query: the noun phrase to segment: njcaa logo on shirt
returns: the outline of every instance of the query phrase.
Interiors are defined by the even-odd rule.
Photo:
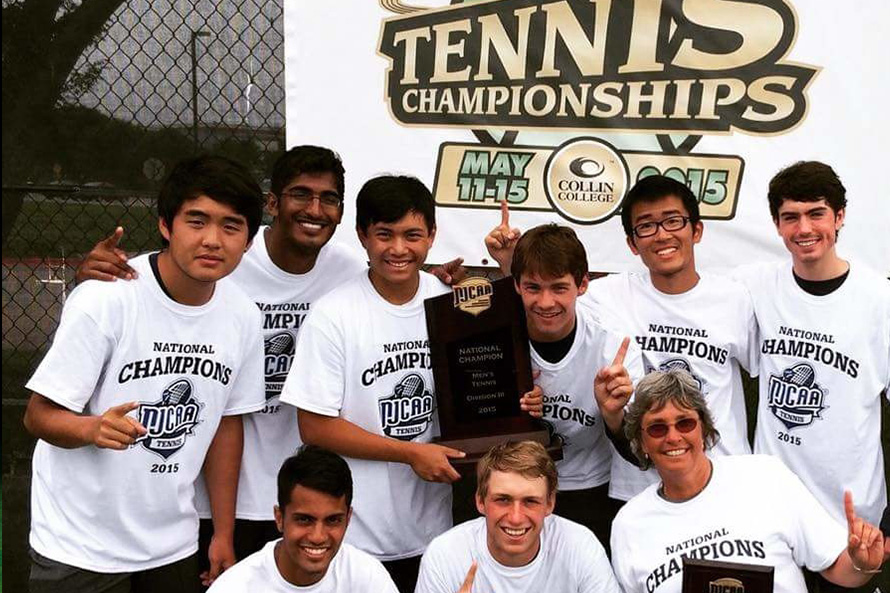
[[[422,376],[416,373],[412,373],[405,376],[393,389],[393,394],[378,401],[382,430],[386,436],[406,441],[411,440],[425,432],[429,425],[434,408],[434,398],[431,392],[427,387]]]
[[[291,367],[295,350],[295,339],[290,331],[283,331],[266,337],[264,342],[265,360],[265,396],[267,401],[279,395]]]
[[[815,371],[812,366],[806,363],[799,363],[784,370],[781,375],[771,375],[769,379],[767,405],[771,412],[789,429],[810,425],[817,418],[821,418],[821,413],[827,406],[823,403],[827,391],[816,383]]]
[[[192,383],[187,379],[179,379],[164,388],[160,401],[150,404],[142,403],[139,408],[139,421],[146,429],[147,433],[136,441],[145,448],[167,460],[185,445],[187,437],[194,434],[194,428],[201,422],[200,413],[204,405],[196,400]]]

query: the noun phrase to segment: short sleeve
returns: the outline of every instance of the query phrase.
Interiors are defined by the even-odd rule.
[[[580,581],[579,593],[620,593],[620,589],[607,556],[602,546],[591,533],[585,545],[579,546],[585,553],[576,556],[575,561],[583,572]]]
[[[85,306],[97,302],[91,290],[80,290],[71,295],[62,312],[60,323],[53,340],[52,345],[26,386],[28,390],[35,392],[76,413],[82,412],[93,395],[118,342],[113,336],[113,329],[98,322],[99,315]]]
[[[300,332],[296,347],[292,366],[281,391],[280,401],[307,411],[327,416],[339,416],[343,403],[345,386],[344,379],[346,372],[343,332],[322,308],[317,308],[308,315]]]
[[[744,341],[739,344],[736,358],[751,377],[759,376],[759,328],[755,314],[752,299],[747,287],[741,284],[740,289],[743,293],[741,300],[740,322],[742,325],[739,332],[740,338]]]
[[[416,586],[415,593],[455,593],[460,586],[454,587],[448,585],[447,580],[441,572],[441,567],[439,564],[439,557],[438,548],[431,544],[427,551],[422,557]]]
[[[611,286],[611,279],[608,277],[590,280],[586,292],[578,297],[577,301],[577,305],[596,317],[597,322],[604,326],[614,330],[614,326],[604,313],[610,310],[609,289]]]
[[[846,529],[835,521],[803,484],[800,479],[779,460],[771,457],[763,458],[773,465],[773,482],[777,492],[781,492],[783,498],[787,503],[787,510],[791,519],[790,545],[795,562],[800,566],[805,566],[813,572],[819,572],[831,566],[846,548],[847,538]],[[844,504],[839,499],[838,504]]]
[[[253,412],[262,408],[265,403],[264,382],[263,354],[264,350],[260,315],[252,307],[243,332],[243,343],[242,364],[235,378],[225,411],[222,415],[235,415]]]
[[[244,583],[241,577],[241,568],[236,565],[222,574],[213,582],[208,590],[208,593],[238,593],[246,590],[245,587],[248,583]]]

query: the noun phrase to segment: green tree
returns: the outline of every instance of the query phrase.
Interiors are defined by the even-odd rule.
[[[107,21],[124,1],[118,0],[5,0],[2,9],[2,177],[4,186],[33,180],[41,161],[39,151],[53,135],[53,114],[66,90],[76,91],[92,84],[101,72],[101,64],[89,64],[75,73],[75,67],[82,54],[98,41],[105,29]],[[3,244],[20,209],[23,196],[21,192],[3,192]]]

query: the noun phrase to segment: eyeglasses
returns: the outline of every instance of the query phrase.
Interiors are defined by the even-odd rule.
[[[647,434],[653,438],[662,438],[667,435],[671,426],[675,427],[678,432],[685,434],[694,430],[698,424],[698,419],[689,417],[682,419],[673,424],[663,423],[664,422],[653,423],[644,429]]]
[[[655,235],[660,227],[669,232],[674,232],[683,229],[690,220],[689,217],[677,215],[678,216],[672,216],[660,221],[652,221],[639,224],[633,227],[633,234],[639,238],[643,238]]]
[[[298,205],[303,206],[308,205],[313,199],[317,198],[322,206],[330,208],[337,208],[341,205],[343,201],[342,197],[335,193],[329,192],[316,193],[307,189],[297,188],[282,192],[281,197],[287,198],[293,201]]]

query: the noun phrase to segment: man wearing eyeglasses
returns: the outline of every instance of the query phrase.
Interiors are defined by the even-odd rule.
[[[712,452],[720,455],[750,453],[740,367],[751,370],[756,351],[756,324],[750,297],[742,285],[730,279],[700,272],[696,269],[694,248],[702,239],[704,226],[700,218],[698,201],[686,185],[664,176],[651,176],[640,180],[628,193],[622,205],[622,223],[629,249],[641,258],[648,272],[616,274],[591,283],[588,296],[580,301],[593,307],[605,322],[632,336],[642,353],[646,372],[682,369],[693,376],[706,399],[721,437]],[[642,472],[619,455],[613,455],[610,496],[625,501],[658,479],[653,471]],[[623,416],[623,406],[614,413]]]
[[[722,438],[713,450],[718,454],[751,453],[746,434],[746,414],[739,366],[750,369],[756,346],[756,325],[749,295],[742,285],[732,280],[698,272],[695,265],[694,246],[702,239],[703,229],[697,199],[684,184],[663,176],[652,176],[639,180],[628,193],[622,205],[622,222],[630,250],[641,258],[648,272],[615,274],[590,283],[587,292],[577,299],[582,308],[589,307],[603,324],[620,335],[629,335],[642,352],[644,371],[682,369],[694,376],[707,400]],[[613,454],[609,494],[613,498],[626,501],[658,479],[653,471],[643,472],[620,456]],[[503,222],[486,240],[491,255],[507,273],[520,232]],[[599,406],[607,426],[620,426],[626,401],[605,398]]]

